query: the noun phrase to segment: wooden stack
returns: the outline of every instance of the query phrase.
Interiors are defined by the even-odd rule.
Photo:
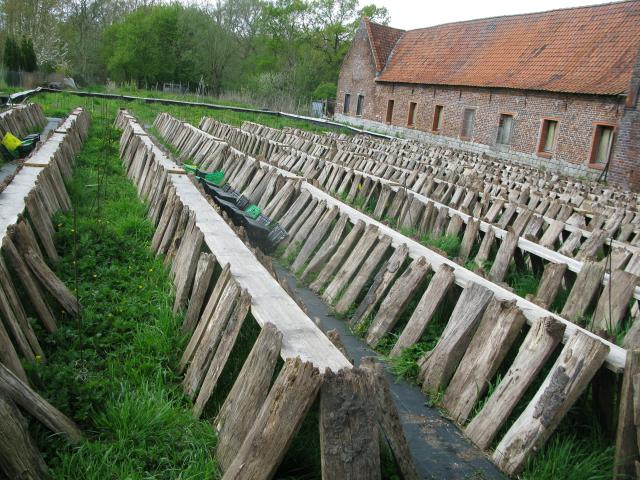
[[[80,306],[76,298],[50,268],[59,258],[53,240],[55,231],[51,219],[56,212],[69,210],[72,206],[63,181],[70,179],[76,156],[88,132],[88,115],[81,109],[76,109],[39,149],[35,151],[4,191],[0,193],[0,234],[3,239],[0,260],[0,415],[0,470],[9,478],[46,478],[46,467],[28,432],[22,411],[26,411],[54,432],[62,434],[72,443],[78,442],[82,436],[75,424],[30,388],[20,360],[28,362],[46,362],[44,353],[27,317],[27,312],[33,311],[46,330],[52,332],[57,329],[55,312],[60,309],[72,316],[77,315]]]
[[[31,133],[40,132],[47,122],[41,107],[37,104],[31,103],[27,104],[21,104],[10,108],[0,114],[0,140],[8,132],[17,137],[21,138]]]
[[[174,162],[155,145],[131,115],[122,110],[115,124],[125,129],[121,139],[122,158],[128,176],[136,185],[141,197],[149,203],[148,216],[157,228],[150,247],[170,264],[176,292],[176,309],[187,307],[183,328],[191,337],[178,368],[184,373],[183,386],[186,394],[194,399],[193,415],[201,415],[217,385],[243,325],[250,315],[261,327],[261,332],[216,417],[215,425],[219,434],[216,455],[225,473],[224,479],[243,478],[267,479],[274,475],[300,425],[319,394],[323,478],[380,478],[379,431],[385,434],[406,478],[418,478],[380,367],[370,362],[357,370],[306,315],[225,221],[223,217]],[[278,354],[285,360],[282,369],[276,372]],[[279,192],[272,192],[270,201],[274,201]],[[277,372],[277,377],[272,386],[270,381]]]

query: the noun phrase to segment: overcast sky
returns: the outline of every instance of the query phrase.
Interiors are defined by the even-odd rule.
[[[602,3],[609,3],[604,1],[572,0],[436,0],[361,0],[361,4],[373,3],[379,6],[385,6],[390,13],[391,19],[390,26],[403,29],[413,29],[451,22],[505,15],[545,11],[549,10]]]

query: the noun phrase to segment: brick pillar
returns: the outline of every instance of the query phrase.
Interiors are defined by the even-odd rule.
[[[640,52],[639,54],[632,75],[623,114],[619,122],[613,154],[609,170],[608,179],[611,184],[640,193],[640,71]]]

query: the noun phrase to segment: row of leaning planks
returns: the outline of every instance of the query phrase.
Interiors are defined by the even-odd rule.
[[[289,133],[284,138],[285,144],[276,143],[271,139],[281,137],[271,133],[276,130],[245,121],[242,127],[245,137],[257,136],[262,140],[245,142],[246,146],[254,149],[252,153],[268,159],[269,155],[282,149],[291,149],[356,170],[384,178],[408,189],[478,216],[487,214],[487,221],[493,222],[499,217],[507,222],[522,212],[532,211],[539,230],[550,230],[544,241],[552,244],[559,240],[567,254],[571,255],[584,242],[592,236],[601,237],[611,241],[612,245],[622,251],[629,250],[630,254],[637,252],[640,241],[640,218],[637,195],[626,193],[610,208],[602,209],[608,202],[598,197],[586,199],[584,195],[535,191],[531,188],[514,189],[483,180],[478,174],[476,164],[467,160],[464,164],[426,165],[422,162],[407,159],[401,168],[375,157],[375,151],[367,153],[343,150],[344,142],[337,143],[337,149],[330,150],[321,143],[312,143],[304,137],[296,137]],[[237,135],[226,136],[228,127],[210,119],[203,119],[202,128],[235,144]],[[614,190],[605,190],[611,195],[620,193]],[[474,205],[483,210],[474,213]]]
[[[493,225],[497,209],[493,206],[485,205],[484,219],[478,218],[483,215],[482,204],[477,204],[472,215],[465,213],[469,208],[456,209],[449,204],[438,202],[419,194],[410,192],[384,179],[289,150],[273,154],[269,160],[275,166],[302,175],[327,192],[331,193],[351,204],[364,205],[375,219],[397,218],[396,227],[400,230],[436,239],[445,236],[460,239],[460,248],[455,260],[462,265],[472,259],[478,273],[484,274],[495,283],[503,283],[513,263],[520,270],[532,270],[541,277],[539,285],[531,300],[546,309],[550,308],[562,290],[568,293],[566,300],[557,307],[558,313],[569,320],[583,324],[592,331],[611,336],[623,329],[627,330],[624,345],[637,344],[640,328],[638,304],[640,289],[637,285],[640,272],[640,250],[632,255],[629,251],[613,248],[610,255],[597,261],[596,255],[602,254],[606,237],[604,231],[590,236],[577,250],[575,257],[567,255],[567,250],[555,251],[553,247],[560,236],[561,230],[549,228],[541,234],[543,222],[529,210],[524,209],[519,216],[514,209]],[[213,123],[215,132],[222,133],[215,121],[205,118],[201,124],[205,128]],[[251,144],[237,144],[237,148],[251,150]],[[181,139],[183,144],[188,137],[183,135]],[[226,131],[231,132],[234,127],[226,127]],[[572,243],[570,235],[565,244]],[[238,138],[227,133],[227,138]],[[195,130],[189,129],[193,137]]]
[[[59,260],[53,238],[55,231],[51,216],[60,211],[69,211],[71,204],[64,182],[70,178],[76,157],[87,135],[89,120],[85,111],[79,108],[74,110],[46,141],[27,158],[23,167],[0,195],[0,233],[2,241],[0,260],[0,398],[0,471],[8,478],[47,478],[47,468],[26,427],[24,412],[41,422],[54,433],[62,435],[71,443],[79,442],[83,435],[76,425],[31,388],[21,362],[46,362],[46,358],[28,317],[33,313],[49,333],[57,329],[55,312],[60,309],[74,317],[81,307],[74,295],[49,267]],[[24,107],[24,111],[40,111],[39,107]]]
[[[529,458],[543,445],[608,357],[620,367],[624,362],[625,352],[602,339],[498,287],[324,193],[306,182],[302,182],[289,207],[277,221],[290,233],[284,256],[291,259],[291,268],[338,311],[352,311],[351,322],[355,328],[365,332],[365,340],[374,346],[399,327],[390,355],[396,355],[419,340],[438,316],[443,325],[434,347],[419,360],[419,379],[426,394],[442,394],[442,405],[460,425],[470,439],[483,449],[490,450],[494,462],[509,475],[518,472]],[[217,141],[166,115],[156,118],[155,127],[173,146],[179,137],[183,153],[197,143],[206,148]],[[545,368],[550,369],[532,399],[526,400],[525,393]],[[524,409],[513,423],[507,423],[520,401],[525,403]],[[250,163],[255,170],[270,169],[268,165],[257,165],[253,159],[245,159],[244,169]],[[400,322],[409,304],[416,305],[404,326]],[[501,380],[491,393],[487,387],[502,372]],[[511,360],[507,353],[516,349],[515,357]],[[565,343],[557,354],[563,335]]]
[[[4,137],[5,133],[10,133],[18,137],[23,137],[31,133],[40,131],[47,122],[41,107],[37,104],[33,103],[27,103],[14,106],[0,113],[0,138]]]
[[[370,359],[356,369],[295,303],[234,229],[227,223],[218,209],[172,160],[154,144],[133,116],[121,110],[115,124],[123,130],[120,151],[127,174],[137,187],[141,197],[149,204],[148,216],[157,228],[150,247],[158,254],[164,254],[176,289],[175,310],[187,307],[182,330],[191,337],[179,364],[185,393],[194,400],[194,415],[201,415],[214,392],[244,323],[253,319],[260,325],[261,331],[216,416],[214,424],[218,434],[216,456],[224,471],[224,479],[267,479],[274,475],[292,440],[315,400],[319,395],[322,478],[380,478],[380,432],[391,447],[404,479],[418,478],[381,366]],[[284,365],[278,372],[276,366],[279,355],[284,359]],[[280,193],[272,191],[272,201]],[[282,176],[284,182],[296,181]]]

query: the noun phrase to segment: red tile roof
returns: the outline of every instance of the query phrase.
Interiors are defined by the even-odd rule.
[[[371,22],[365,16],[364,20],[368,33],[374,58],[376,65],[376,70],[379,72],[383,70],[387,60],[394,46],[405,31]]]
[[[622,2],[521,15],[490,18],[449,24],[403,32],[367,22],[376,64],[387,66],[377,80],[387,82],[491,87],[596,94],[621,94],[628,89],[631,73],[640,48],[640,0]],[[398,37],[395,48],[392,44],[394,34]]]

